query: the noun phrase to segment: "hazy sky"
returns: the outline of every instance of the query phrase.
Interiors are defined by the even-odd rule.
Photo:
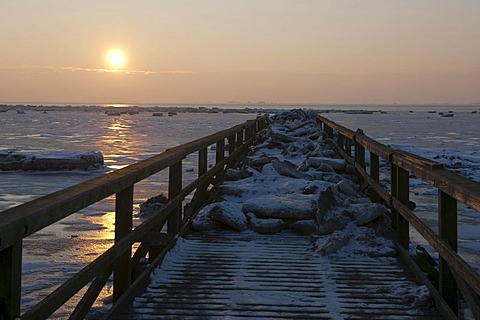
[[[480,0],[146,0],[126,1],[118,0],[0,0],[0,102],[140,103],[221,103],[229,101],[264,101],[280,103],[465,103],[480,102]],[[113,49],[122,50],[126,60],[120,71],[112,69],[106,58],[107,52]]]

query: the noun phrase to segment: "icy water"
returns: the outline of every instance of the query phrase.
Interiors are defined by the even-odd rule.
[[[46,114],[39,112],[29,112],[25,115],[10,111],[0,114],[0,150],[15,150],[20,152],[101,151],[105,158],[106,169],[88,172],[77,171],[65,172],[0,172],[0,211],[147,158],[172,147],[254,118],[256,114],[211,114],[179,113],[173,117],[153,117],[151,113],[145,112],[135,115],[108,116],[100,112],[76,112],[50,111]],[[360,114],[328,113],[327,117],[352,129],[361,128],[368,135],[386,144],[390,144],[442,162],[474,180],[480,181],[480,134],[478,130],[480,114],[470,113],[478,108],[455,109],[455,117],[445,118],[427,111],[436,109],[430,107],[410,110],[403,108],[387,108],[388,113]],[[114,227],[114,198],[110,197],[77,213],[24,240],[22,301],[24,309],[46,295],[112,244]],[[479,269],[480,263],[479,251],[480,245],[480,215],[460,206],[459,228],[460,252]],[[419,204],[416,212],[435,229],[436,225],[436,191],[415,179],[411,179],[412,190],[411,199]],[[167,173],[160,173],[135,186],[135,214],[140,203],[151,197],[167,190]],[[195,154],[184,161],[184,174],[185,184],[196,177]],[[64,318],[68,313],[68,307],[55,314],[55,318]],[[108,286],[101,295],[108,303],[111,292]],[[422,242],[421,238],[412,231],[412,239]],[[102,307],[101,300],[96,306]]]
[[[50,111],[46,114],[39,112],[29,112],[25,115],[11,111],[0,114],[0,150],[15,150],[21,152],[100,151],[104,154],[106,169],[87,172],[80,171],[62,172],[0,172],[0,211],[23,203],[147,158],[180,144],[196,139],[254,118],[256,114],[187,114],[179,113],[172,117],[165,116],[159,117],[147,112],[134,115],[108,116],[100,112],[74,112]],[[22,310],[26,308],[43,297],[85,265],[111,246],[114,236],[114,197],[110,197],[83,210],[25,239],[23,248],[24,252],[22,286]],[[162,172],[135,186],[134,203],[134,210],[137,214],[139,204],[148,198],[166,192],[168,188],[167,172]],[[195,179],[196,173],[195,154],[183,161],[185,182]],[[61,319],[67,317],[69,305],[53,317]],[[101,295],[108,299],[111,293],[108,287]],[[210,151],[210,158],[213,158],[214,151]],[[138,216],[134,223],[138,223]],[[78,297],[71,302],[78,301]]]
[[[431,113],[434,109],[425,107],[407,110],[388,110],[387,114],[380,113],[368,114],[354,114],[334,113],[324,114],[328,118],[353,130],[359,128],[363,130],[365,134],[384,144],[400,149],[440,162],[448,169],[453,170],[473,180],[480,182],[480,132],[477,127],[480,122],[480,114],[478,108],[464,109],[460,111],[454,110],[454,117],[441,117],[438,112],[447,113],[449,109],[440,109],[435,113]],[[474,266],[480,273],[480,213],[458,203],[458,242],[460,255]],[[437,189],[412,176],[410,176],[410,199],[418,205],[414,212],[436,232],[438,228],[438,216]],[[410,228],[411,239],[426,246],[425,240],[414,229]],[[381,171],[385,172],[384,177],[388,178],[389,172],[385,163]],[[427,245],[428,250],[435,255],[434,250]]]

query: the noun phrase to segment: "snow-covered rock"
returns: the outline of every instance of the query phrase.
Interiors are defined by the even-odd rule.
[[[191,222],[191,228],[196,231],[206,231],[220,229],[222,225],[211,218],[210,213],[211,209],[216,206],[216,203],[212,203],[202,207]]]
[[[354,204],[350,205],[349,210],[353,212],[353,217],[356,221],[356,226],[364,226],[377,219],[387,214],[388,210],[385,206],[377,203],[363,203],[365,204],[359,203],[361,204]]]
[[[344,233],[339,231],[333,233],[325,239],[320,239],[317,241],[318,247],[316,251],[323,255],[329,255],[336,252],[343,247],[349,242],[352,237],[352,235],[348,233]]]
[[[247,215],[251,229],[258,233],[265,234],[277,233],[283,231],[288,225],[281,219],[270,218],[266,219],[261,219],[257,218],[255,214],[249,212]]]
[[[315,234],[317,233],[319,228],[317,224],[314,220],[301,220],[293,222],[289,226],[289,227],[297,232],[308,235]]]
[[[346,163],[344,159],[337,159],[325,157],[310,157],[307,162],[311,167],[319,168],[322,164],[326,164],[333,168],[336,171],[345,171],[346,167]],[[324,155],[326,151],[322,151]]]
[[[296,219],[299,220],[311,219],[315,218],[316,206],[316,197],[312,195],[292,194],[286,194],[281,196],[273,195],[268,195],[252,198],[245,202],[242,207],[242,211],[246,213],[252,212],[258,216],[264,218]]]
[[[359,186],[355,185],[352,181],[345,179],[343,179],[337,183],[336,186],[337,190],[349,196],[359,196],[359,192],[357,191],[358,187]]]
[[[312,178],[309,174],[302,172],[298,171],[296,167],[290,164],[286,161],[281,162],[281,161],[275,159],[271,161],[272,166],[280,175],[290,177],[297,179],[313,180],[312,179]]]
[[[154,197],[152,197],[148,199],[139,206],[140,209],[138,214],[141,218],[145,218],[150,216],[156,213],[168,202],[168,198],[163,194]]]
[[[237,169],[229,168],[226,173],[228,179],[234,181],[239,180],[244,178],[242,171]]]
[[[210,212],[210,216],[214,221],[219,222],[224,225],[228,226],[234,229],[241,231],[248,229],[248,224],[245,215],[241,210],[240,205],[236,203],[225,201],[216,203],[211,209]]]
[[[317,202],[317,204],[316,219],[318,223],[322,223],[324,219],[325,214],[331,209],[335,201],[335,196],[334,192],[331,187],[326,188],[320,192]]]
[[[317,233],[321,235],[328,235],[333,233],[346,227],[351,220],[351,219],[346,216],[340,215],[331,218],[325,222],[320,224],[318,227]]]

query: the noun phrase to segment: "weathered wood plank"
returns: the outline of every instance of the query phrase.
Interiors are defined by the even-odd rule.
[[[132,231],[133,207],[133,197],[134,187],[130,186],[116,194],[115,207],[116,208],[115,215],[115,243],[117,243]],[[114,275],[113,280],[114,288],[113,297],[114,301],[118,299],[129,286],[131,282],[131,247],[118,258],[118,261],[114,270]]]
[[[157,270],[155,274],[163,274],[160,278],[153,278],[145,293],[136,298],[132,306],[118,318],[140,319],[144,317],[171,317],[187,318],[191,315],[200,315],[206,319],[243,317],[252,319],[263,318],[300,318],[304,319],[341,318],[366,314],[374,317],[384,315],[405,315],[429,317],[435,318],[439,316],[432,308],[413,308],[392,290],[387,289],[378,291],[371,289],[386,286],[393,288],[398,286],[413,285],[410,275],[402,271],[396,258],[336,259],[313,254],[304,248],[311,246],[308,237],[299,235],[294,237],[278,235],[259,235],[252,232],[236,233],[219,231],[206,233],[192,234],[181,240],[182,245],[176,249],[174,258]],[[296,243],[298,249],[294,251],[294,257],[285,258],[291,247],[291,243]],[[276,251],[265,254],[270,251],[266,244],[277,247]],[[335,291],[335,303],[331,290]],[[356,277],[351,276],[354,271]],[[355,268],[352,272],[352,264]]]
[[[182,188],[182,162],[178,162],[169,168],[169,180],[168,195],[169,201],[177,196],[181,192]],[[180,228],[180,223],[182,219],[182,206],[180,203],[173,211],[170,216],[168,221],[167,228],[167,233],[177,233]]]
[[[0,252],[0,319],[13,320],[20,316],[21,281],[22,251],[22,240],[1,251]]]
[[[438,199],[438,223],[439,237],[449,245],[453,251],[457,251],[458,242],[457,239],[457,201],[443,192],[439,190]],[[440,293],[452,310],[456,313],[458,312],[458,296],[457,292],[458,288],[454,277],[447,262],[444,258],[440,257],[439,266],[439,289]]]

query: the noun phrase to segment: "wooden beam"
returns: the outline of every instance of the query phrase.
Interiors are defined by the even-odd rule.
[[[68,320],[80,320],[84,319],[93,304],[96,300],[101,291],[108,280],[111,274],[111,270],[106,270],[102,275],[97,276],[87,290],[87,291],[81,299],[77,306],[70,316]]]
[[[363,168],[365,168],[366,167],[365,162],[365,149],[361,144],[356,141],[355,142],[355,155],[354,159],[356,163]],[[362,185],[364,181],[363,177],[361,176],[359,176],[358,183],[360,185]]]
[[[404,204],[408,206],[409,202],[409,173],[401,168],[397,168],[397,177],[396,181],[397,185],[397,198]],[[409,248],[409,224],[407,220],[401,215],[397,214],[396,218],[397,218],[396,226],[397,230],[397,235],[400,243],[407,249]]]
[[[397,176],[398,167],[390,161],[390,191],[392,198],[396,198],[398,195],[398,182],[397,184],[398,174]],[[394,206],[392,206],[391,213],[391,225],[394,230],[397,230],[398,214],[398,213]]]
[[[480,295],[480,275],[461,257],[443,240],[439,239],[436,233],[432,230],[405,205],[395,198],[392,198],[392,205],[427,241],[439,254],[442,257],[447,261],[451,269],[457,273],[473,290],[476,294]]]
[[[10,209],[1,212],[0,227],[0,251],[11,246],[25,237],[34,233],[86,207],[126,188],[174,164],[188,155],[212,144],[221,139],[237,133],[245,128],[250,128],[258,122],[264,122],[267,117],[261,117],[244,124],[240,124],[233,127],[170,149],[163,153],[102,176],[84,182]]]
[[[177,196],[182,190],[182,162],[180,161],[170,167],[169,172],[169,182],[168,197],[169,201]],[[179,231],[182,212],[182,206],[180,203],[172,213],[169,218],[167,226],[167,233],[176,233]]]
[[[198,151],[199,152],[198,167],[198,175],[199,177],[208,171],[208,151],[206,146]]]
[[[225,139],[220,139],[216,144],[216,162],[217,164],[221,162],[225,157]],[[223,169],[222,170],[218,172],[217,178],[217,182],[224,180],[225,176],[225,173]],[[250,127],[253,128],[255,127]]]
[[[377,183],[379,183],[379,177],[380,179],[379,170],[380,166],[379,165],[379,156],[372,152],[370,152],[370,177]],[[371,187],[370,194],[370,198],[372,202],[380,202],[381,199],[378,193],[372,188]]]
[[[0,252],[0,319],[11,320],[17,319],[20,315],[21,282],[22,254],[22,240],[1,251]]]
[[[132,231],[133,198],[133,186],[132,186],[121,191],[116,194],[115,231],[115,243],[117,243]],[[122,256],[118,258],[114,271],[113,284],[113,300],[116,301],[127,289],[131,283],[131,248],[129,248]]]
[[[235,151],[236,145],[236,137],[235,135],[231,135],[227,137],[228,143],[228,154],[230,155]]]
[[[439,237],[443,240],[457,253],[457,201],[448,195],[441,191],[439,191],[438,200],[438,205],[439,215],[438,219]],[[458,287],[454,275],[453,275],[447,262],[444,258],[440,257],[439,266],[439,292],[455,313],[458,313]]]

